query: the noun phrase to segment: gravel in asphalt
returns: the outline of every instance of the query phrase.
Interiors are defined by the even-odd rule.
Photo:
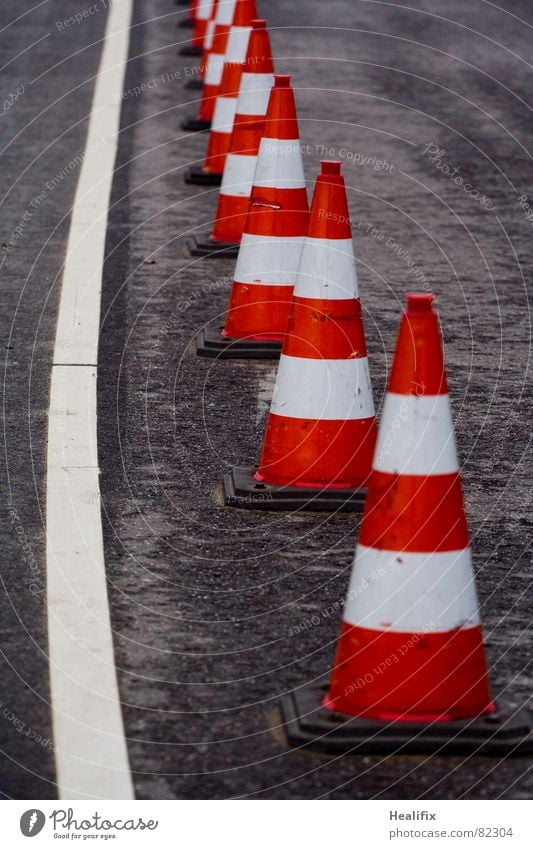
[[[129,87],[157,79],[161,83],[124,102],[124,142],[112,216],[101,353],[100,422],[107,557],[121,692],[137,793],[143,798],[394,798],[521,797],[531,792],[530,760],[495,762],[478,758],[372,757],[333,758],[286,748],[279,725],[280,695],[329,672],[354,548],[357,519],[352,515],[274,514],[223,508],[219,480],[232,464],[252,464],[257,460],[274,373],[272,363],[206,361],[194,356],[194,334],[208,322],[219,323],[225,310],[234,262],[188,258],[184,249],[185,235],[210,228],[218,191],[183,184],[184,168],[203,159],[207,136],[180,132],[181,120],[195,112],[197,93],[183,90],[188,60],[176,58],[174,33],[169,31],[166,0],[138,4],[130,71]],[[277,72],[293,74],[309,190],[321,158],[344,158],[374,387],[379,409],[405,290],[431,288],[438,294],[494,693],[506,692],[517,705],[528,698],[531,685],[527,547],[530,522],[526,457],[530,403],[524,387],[530,340],[528,294],[530,228],[516,198],[528,191],[526,163],[530,132],[527,81],[528,30],[514,17],[484,3],[447,3],[446,19],[438,18],[440,3],[411,10],[392,4],[305,1],[260,8],[268,16]],[[485,199],[470,195],[440,169],[434,152],[443,149],[440,159],[461,174]],[[527,5],[516,3],[512,12],[527,18]]]

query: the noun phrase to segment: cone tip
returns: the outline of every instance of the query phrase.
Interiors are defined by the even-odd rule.
[[[254,30],[261,29],[265,29],[266,27],[266,19],[261,19],[257,18],[252,20],[252,27]]]
[[[433,313],[432,303],[435,299],[435,295],[432,293],[418,293],[410,292],[406,294],[407,304],[407,312],[411,314],[414,313],[420,314],[421,313]]]
[[[274,87],[277,88],[285,87],[286,88],[290,87],[291,75],[287,75],[275,74],[274,77]]]
[[[322,160],[321,163],[321,175],[340,175],[341,171],[342,161]]]

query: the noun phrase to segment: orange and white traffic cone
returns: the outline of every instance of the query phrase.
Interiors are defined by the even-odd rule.
[[[217,96],[219,92],[225,62],[229,61],[242,63],[245,59],[251,31],[251,22],[256,17],[255,0],[219,0],[216,11],[213,41],[203,63],[205,67],[202,96],[197,117],[193,119],[187,119],[182,125],[182,129],[190,131],[204,131],[210,129]]]
[[[178,51],[179,55],[190,56],[201,56],[203,53],[205,34],[206,35],[208,21],[215,6],[216,0],[198,0],[194,5],[194,11],[192,10],[191,18],[194,29],[192,38],[190,44],[183,47]]]
[[[386,398],[337,651],[329,687],[304,688],[283,701],[284,718],[290,743],[312,743],[332,751],[473,752],[488,754],[509,753],[531,733],[526,720],[504,719],[491,701],[480,620],[437,314],[432,307],[432,294],[409,294],[401,324]]]
[[[269,509],[302,508],[336,510],[360,510],[363,505],[375,442],[376,424],[344,181],[340,172],[341,162],[322,162],[322,172],[318,175],[311,207],[308,235],[305,239],[258,469],[235,468],[224,479],[226,503],[232,506]]]
[[[192,256],[224,255],[236,257],[245,224],[260,143],[265,127],[265,122],[270,93],[274,80],[274,70],[269,37],[265,19],[254,19],[247,52],[242,74],[233,129],[221,184],[213,231],[206,240],[195,236],[188,242]]]
[[[243,67],[242,63],[225,62],[220,90],[216,102],[205,160],[201,168],[191,167],[185,174],[185,183],[203,185],[220,185],[227,155],[229,148],[234,121],[240,83]]]
[[[245,228],[239,251],[228,311],[224,328],[204,328],[197,340],[197,354],[204,356],[231,358],[239,357],[266,358],[279,357],[286,329],[293,291],[308,225],[308,204],[295,104],[289,75],[275,75],[268,106],[264,133],[261,140]]]

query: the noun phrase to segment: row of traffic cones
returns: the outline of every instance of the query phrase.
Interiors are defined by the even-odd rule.
[[[376,423],[346,194],[340,162],[322,162],[309,211],[294,100],[289,76],[274,74],[265,21],[252,18],[244,64],[229,61],[221,74],[222,89],[214,96],[211,150],[195,183],[208,182],[210,169],[223,175],[215,225],[207,241],[192,243],[191,252],[210,257],[228,254],[236,246],[237,262],[224,328],[204,329],[197,341],[199,355],[227,359],[234,357],[280,358],[275,386],[258,467],[234,469],[224,480],[226,505],[267,509],[364,510],[336,656],[330,680],[303,687],[282,700],[281,709],[288,742],[336,752],[422,752],[520,754],[533,750],[533,736],[529,714],[494,705],[491,698],[438,320],[431,293],[410,293],[401,321],[379,432]],[[225,137],[216,116],[221,99],[227,120]],[[213,19],[218,17],[223,0],[218,0]]]
[[[208,24],[211,17],[213,6],[216,5],[216,0],[194,0],[190,5],[188,17],[181,17],[178,21],[177,26],[183,28],[189,28],[194,29],[190,43],[180,48],[179,54],[187,56],[201,56],[203,53]]]
[[[293,257],[294,288],[277,285],[282,292],[271,292],[269,284],[248,282],[253,275],[251,261],[249,279],[242,284],[238,278],[233,284],[225,333],[251,331],[254,321],[256,338],[277,332],[282,345],[272,403],[258,469],[234,469],[225,480],[226,502],[241,507],[331,509],[349,510],[362,508],[375,440],[376,423],[351,236],[345,188],[339,162],[324,162],[317,179],[307,226],[303,201],[300,236],[283,236],[300,241],[300,259]],[[254,215],[254,194],[250,206],[249,221]],[[242,248],[252,249],[254,236],[251,232],[249,243]],[[242,347],[248,340],[236,339],[236,348]],[[273,309],[276,323],[272,326],[269,317]],[[262,260],[268,268],[268,255]],[[238,259],[236,277],[240,277]]]
[[[220,331],[206,331],[198,349],[199,353],[229,358],[238,356],[267,357],[279,356],[286,328],[292,296],[309,222],[307,191],[302,162],[294,99],[289,76],[276,75],[270,95],[267,119],[259,147],[243,231],[239,247],[233,285],[225,325]]]
[[[219,85],[210,88],[207,83],[211,67],[220,68],[221,58],[218,53],[213,66],[212,53],[208,53],[204,88],[214,93],[202,99],[199,115],[205,117],[207,106],[214,113],[218,103],[225,110],[221,122],[218,115],[215,128],[216,138],[215,161],[210,157],[211,138],[206,159],[200,176],[190,170],[186,176],[186,181],[204,184],[213,175],[218,174],[214,183],[220,182],[220,189],[213,230],[203,237],[194,236],[188,241],[192,256],[237,256],[244,228],[261,139],[265,129],[270,94],[274,81],[274,70],[268,32],[264,19],[253,19],[249,33],[247,27],[234,27],[227,36],[227,44],[236,42],[234,35],[239,34],[248,40],[244,61],[235,58],[235,50],[231,54],[231,62],[242,62],[239,79],[225,79],[222,93]],[[235,91],[235,82],[239,83],[234,109],[228,109],[226,97]],[[224,140],[220,138],[221,127],[231,124],[231,134],[226,132]],[[220,141],[227,142],[227,148],[221,150]],[[183,127],[190,128],[192,123],[188,120]],[[243,5],[249,0],[242,0]]]
[[[202,59],[200,71],[203,82],[200,104],[197,116],[184,122],[183,129],[195,132],[210,129],[216,100],[219,93],[225,62],[242,62],[246,59],[253,18],[257,18],[255,0],[216,0],[210,5],[209,16],[203,38]],[[185,52],[192,49],[192,44],[180,52]]]

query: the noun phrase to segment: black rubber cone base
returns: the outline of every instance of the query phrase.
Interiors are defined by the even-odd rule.
[[[204,84],[202,79],[198,78],[192,78],[185,83],[184,88],[190,90],[199,90],[203,89]]]
[[[226,359],[279,359],[282,343],[273,341],[251,339],[225,338],[220,335],[220,328],[206,327],[196,336],[197,354],[203,357]]]
[[[206,185],[212,185],[217,186],[221,184],[222,178],[221,174],[212,173],[199,168],[191,168],[185,172],[184,179],[187,184]]]
[[[202,132],[210,130],[211,126],[211,122],[200,119],[194,118],[189,118],[182,122],[181,126],[183,130],[190,132]]]
[[[439,754],[454,755],[473,754],[498,757],[502,755],[525,755],[533,752],[533,727],[531,714],[524,710],[517,713],[503,709],[494,714],[468,720],[458,720],[425,724],[417,722],[384,722],[372,719],[350,717],[324,708],[321,703],[327,689],[327,683],[302,688],[281,700],[282,719],[289,744],[317,749],[330,754]]]
[[[240,243],[235,243],[219,242],[212,240],[207,236],[199,237],[193,235],[187,239],[187,246],[191,255],[195,256],[213,258],[236,258],[238,255]]]
[[[201,47],[197,47],[193,45],[185,45],[178,50],[178,55],[183,56],[194,57],[198,57],[203,54],[203,50]]]
[[[299,510],[357,512],[362,511],[367,490],[335,489],[313,489],[300,487],[280,486],[258,482],[253,476],[256,470],[252,467],[243,468],[234,467],[229,474],[224,476],[223,483],[225,502],[227,506],[250,509],[273,510]]]

